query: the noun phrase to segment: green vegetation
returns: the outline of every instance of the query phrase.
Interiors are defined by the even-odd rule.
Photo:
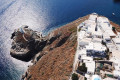
[[[38,55],[40,56],[37,57],[37,61],[43,56]]]
[[[109,51],[108,47],[106,51],[105,49],[106,55],[106,59],[109,60],[109,54],[110,56]]]
[[[106,74],[107,76],[113,78],[114,76],[110,74]]]
[[[44,72],[42,72],[42,75],[44,75]]]
[[[71,47],[75,46],[77,39],[78,38],[74,36],[72,40],[72,42],[70,46]]]
[[[111,28],[113,29],[111,30],[116,31],[116,28],[114,27]]]
[[[100,68],[103,68],[103,64],[100,64]]]
[[[97,67],[96,72],[100,72],[100,69],[98,68]]]
[[[74,73],[72,75],[72,80],[78,80],[78,75]]]
[[[70,67],[71,69],[73,66],[73,64],[71,64]]]
[[[81,67],[80,65],[78,68],[79,71],[84,72],[85,72],[86,74],[87,70],[85,63],[83,63]]]
[[[92,60],[103,60],[103,58],[95,58]]]
[[[65,76],[71,76],[69,74],[65,74]]]
[[[106,59],[109,60],[109,55],[106,55]]]
[[[80,33],[81,28],[79,28],[78,30]]]
[[[84,79],[85,80],[87,80],[86,76]]]
[[[77,32],[77,28],[75,27],[71,28],[68,30],[72,32]]]
[[[108,54],[109,53],[109,49],[107,48],[108,49],[104,51]]]

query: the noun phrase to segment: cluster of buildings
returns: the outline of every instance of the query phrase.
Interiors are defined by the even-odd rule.
[[[89,19],[85,21],[78,26],[78,30],[80,30],[81,31],[77,31],[78,38],[77,39],[78,43],[78,47],[76,52],[74,64],[74,70],[77,70],[79,66],[81,66],[84,62],[86,69],[87,67],[87,72],[82,72],[85,74],[81,74],[86,77],[87,80],[118,80],[118,79],[120,76],[120,34],[119,32],[115,33],[114,34],[113,27],[110,23],[108,19],[108,18],[100,16],[99,16],[95,13],[94,13],[90,15]]]

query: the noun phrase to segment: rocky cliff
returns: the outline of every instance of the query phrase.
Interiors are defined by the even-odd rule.
[[[42,34],[36,31],[31,30],[33,29],[28,28],[28,26],[23,26],[13,32],[11,38],[12,40],[13,38],[12,45],[10,52],[10,55],[15,58],[25,61],[29,61],[30,60],[40,51],[42,51],[42,50],[46,45],[47,41],[48,40],[43,37],[42,38]]]
[[[76,51],[77,43],[77,26],[81,23],[87,19],[88,19],[89,15],[84,17],[83,17],[76,20],[66,25],[56,29],[46,36],[43,37],[39,32],[34,31],[29,28],[25,26],[23,26],[20,28],[14,31],[14,32],[12,35],[11,39],[13,39],[11,50],[10,52],[12,57],[25,61],[27,61],[32,60],[33,64],[33,65],[28,67],[28,69],[24,75],[22,77],[23,80],[68,80],[71,74],[73,65],[74,57]]]
[[[81,23],[87,19],[88,19],[89,15],[86,16],[81,18],[80,18],[66,25],[56,29],[46,36],[41,36],[43,35],[38,32],[34,31],[27,26],[23,26],[13,32],[11,39],[13,39],[12,45],[10,53],[12,57],[25,61],[33,60],[32,61],[33,65],[28,67],[28,69],[24,75],[22,76],[22,80],[68,80],[71,74],[73,65],[74,57],[76,51],[77,43],[77,26]],[[110,23],[115,27],[117,31],[120,31],[120,26],[112,22]]]
[[[88,16],[85,16],[85,17],[77,19],[77,20],[70,23],[66,25],[56,29],[46,36],[47,40],[47,44],[46,45],[43,49],[43,50],[38,53],[33,60],[34,64],[35,65],[30,66],[27,71],[23,77],[26,80],[68,80],[72,71],[73,64],[75,52],[76,52],[77,42],[77,26],[82,22],[87,19],[88,19]]]
[[[42,34],[40,32],[34,31],[27,26],[23,26],[13,32],[11,38],[13,40],[12,42],[12,46],[10,51],[10,55],[15,58],[24,61],[28,61],[32,60],[33,65],[29,66],[28,69],[22,77],[22,80],[68,80],[70,77],[72,70],[73,65],[74,57],[76,51],[77,43],[77,26],[81,23],[87,19],[88,19],[89,15],[86,16],[81,18],[80,18],[66,25],[56,29],[57,30],[53,30],[52,32],[45,36],[42,36]],[[110,21],[110,22],[114,28],[115,26],[115,31],[114,31],[117,35],[116,31],[120,32],[120,26]]]

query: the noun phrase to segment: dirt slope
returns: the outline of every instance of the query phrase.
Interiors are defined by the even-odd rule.
[[[74,58],[75,53],[77,45],[77,35],[76,37],[77,32],[76,29],[77,31],[77,26],[82,22],[87,19],[88,19],[88,16],[87,16],[80,18],[70,23],[55,30],[48,35],[56,35],[60,34],[60,36],[52,40],[52,42],[51,42],[43,49],[44,50],[39,53],[42,54],[46,54],[40,58],[37,63],[29,67],[27,73],[26,71],[26,75],[25,80],[68,80],[70,75],[72,71],[72,69]]]

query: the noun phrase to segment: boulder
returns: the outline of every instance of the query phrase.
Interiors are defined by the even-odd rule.
[[[15,58],[20,60],[27,61],[31,60],[34,56],[36,54],[44,48],[47,42],[47,40],[43,39],[42,34],[36,31],[34,31],[27,26],[23,26],[14,31],[11,37],[12,41],[13,39],[12,44],[12,46],[10,51],[10,55]]]
[[[58,31],[54,31],[49,34],[48,35],[43,37],[41,33],[36,31],[34,31],[27,26],[23,26],[19,28],[13,32],[11,37],[12,41],[12,46],[10,51],[10,55],[15,58],[23,61],[29,61],[34,58],[36,54],[40,52],[46,47],[48,46],[46,45],[51,45],[55,40],[59,38],[62,34],[59,30],[59,33]],[[63,39],[62,43],[64,41]],[[61,45],[61,42],[60,43]]]

